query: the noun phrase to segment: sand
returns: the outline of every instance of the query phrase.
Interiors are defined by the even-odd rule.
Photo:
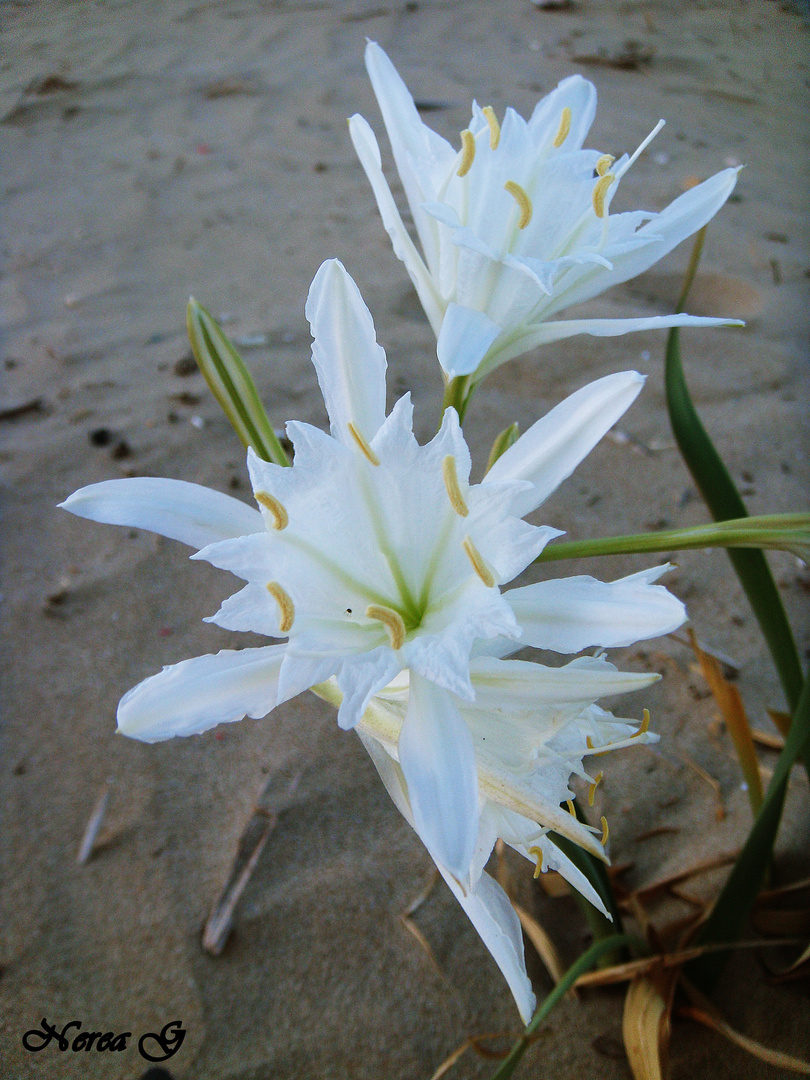
[[[0,73],[3,213],[2,319],[3,667],[0,1073],[5,1077],[134,1079],[147,1069],[137,1039],[179,1019],[186,1039],[167,1065],[176,1080],[264,1080],[296,1077],[425,1078],[470,1034],[520,1028],[504,981],[445,886],[436,886],[414,917],[441,968],[441,977],[399,916],[430,878],[430,858],[392,805],[358,739],[338,730],[332,710],[310,696],[204,736],[147,747],[114,734],[117,699],[160,665],[234,644],[234,636],[202,622],[232,588],[228,576],[187,560],[187,549],[139,531],[89,524],[54,508],[78,486],[120,475],[176,476],[248,498],[243,451],[198,374],[185,372],[184,304],[193,292],[241,342],[273,421],[326,421],[309,355],[303,300],[320,261],[337,255],[358,281],[389,357],[389,399],[411,389],[422,441],[435,431],[440,383],[432,336],[388,242],[344,123],[357,110],[383,131],[361,59],[366,35],[384,45],[438,131],[453,140],[467,123],[470,98],[528,114],[539,95],[576,70],[595,80],[601,101],[588,145],[617,153],[634,148],[662,115],[669,123],[623,183],[620,207],[660,209],[692,181],[732,164],[746,164],[733,199],[711,225],[692,311],[746,318],[746,329],[684,332],[685,369],[701,412],[753,513],[801,509],[806,492],[807,178],[807,26],[798,12],[778,3],[584,3],[542,11],[526,0],[467,2],[51,2],[3,4],[6,53]],[[701,522],[707,516],[669,434],[662,388],[663,333],[611,339],[575,338],[503,366],[474,398],[465,428],[480,472],[493,436],[515,418],[524,426],[587,380],[631,366],[650,376],[643,397],[574,475],[545,507],[544,519],[576,538]],[[630,889],[740,845],[751,818],[729,739],[685,646],[669,639],[617,652],[616,662],[665,675],[645,697],[662,743],[611,759],[594,811],[611,819],[611,853]],[[784,702],[753,619],[724,553],[683,553],[668,583],[687,602],[698,637],[738,661],[738,684],[757,728],[773,731],[764,709]],[[559,1006],[525,1061],[522,1076],[628,1078],[621,1045],[621,991],[595,991]],[[736,1028],[781,1050],[806,1053],[806,998],[794,983],[773,987],[757,951],[733,960],[715,998]],[[202,930],[258,803],[277,815],[219,957],[201,949]],[[675,1023],[672,1077],[771,1077],[776,1071],[693,1024]],[[589,304],[589,314],[615,317],[666,313],[689,254],[686,244],[647,274]],[[531,884],[528,866],[509,860],[522,897],[571,963],[588,939],[573,899],[551,899]],[[133,1033],[124,1052],[25,1051],[21,1037],[44,1018],[59,1028],[77,1019],[85,1030]],[[776,882],[808,876],[807,776],[795,769],[778,851]],[[771,561],[804,656],[807,573],[786,554]],[[633,557],[570,564],[570,571],[618,577],[659,559]],[[108,803],[90,860],[77,864],[79,842],[105,784]],[[489,1077],[495,1065],[469,1052],[449,1076]],[[528,965],[541,997],[552,983],[533,954]],[[691,884],[711,896],[723,871]],[[692,764],[717,780],[719,796]]]

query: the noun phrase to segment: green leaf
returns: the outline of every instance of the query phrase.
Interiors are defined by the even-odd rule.
[[[810,514],[796,513],[790,514],[744,517],[680,529],[659,531],[649,533],[574,541],[552,541],[535,561],[539,562],[607,555],[662,552],[720,547],[727,548],[763,548],[789,551],[810,562]]]
[[[193,353],[209,387],[224,411],[244,446],[250,446],[264,460],[287,466],[290,462],[274,431],[261,401],[250,371],[216,321],[207,310],[191,298],[187,310],[187,329]]]
[[[696,940],[697,944],[732,943],[739,935],[765,878],[780,820],[790,771],[795,762],[802,756],[807,760],[810,753],[810,680],[806,680],[787,738],[753,827],[725,885],[714,905]],[[712,952],[691,961],[687,967],[688,976],[705,991],[710,991],[719,975],[725,959],[723,954]]]
[[[747,510],[724,464],[702,424],[694,407],[687,387],[681,361],[678,327],[669,331],[666,351],[665,384],[667,403],[673,431],[681,453],[713,517],[718,521],[748,517]],[[782,602],[764,555],[761,551],[731,549],[728,553],[761,628],[778,673],[790,709],[795,710],[802,690],[803,677],[796,647]],[[702,231],[696,243],[686,284],[679,303],[681,308],[696,268],[703,239]]]
[[[639,940],[631,934],[615,934],[608,938],[596,942],[572,965],[539,1007],[520,1039],[516,1042],[508,1056],[499,1067],[491,1080],[506,1080],[513,1075],[516,1067],[531,1042],[531,1036],[543,1022],[580,976],[594,967],[605,954],[621,949],[631,944],[639,945]]]

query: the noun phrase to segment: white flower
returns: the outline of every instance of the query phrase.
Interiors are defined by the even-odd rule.
[[[473,895],[499,927],[494,889],[479,875],[496,831],[527,851],[533,834],[544,851],[543,829],[552,828],[594,849],[594,838],[558,807],[572,771],[581,771],[585,732],[604,742],[593,703],[600,695],[648,684],[655,676],[619,675],[602,659],[577,660],[559,671],[501,658],[526,645],[572,654],[590,647],[620,646],[671,631],[686,617],[681,603],[654,582],[662,567],[608,584],[584,577],[546,581],[505,592],[499,587],[519,574],[559,531],[521,521],[555,489],[635,399],[644,381],[635,371],[608,376],[577,391],[540,420],[503,454],[479,485],[469,484],[470,458],[454,409],[448,409],[438,435],[421,447],[412,434],[412,408],[406,394],[385,417],[385,357],[375,338],[372,320],[353,281],[336,260],[323,264],[312,285],[306,310],[314,336],[313,359],[330,419],[331,435],[297,421],[286,426],[296,450],[291,469],[270,464],[247,452],[257,511],[226,495],[180,481],[142,478],[108,481],[79,490],[61,505],[81,517],[153,530],[201,549],[195,556],[232,572],[247,583],[208,620],[226,628],[288,639],[287,643],[201,656],[164,669],[125,694],[118,708],[119,731],[148,742],[199,732],[244,716],[259,717],[311,686],[340,702],[338,718],[342,728],[357,727],[379,768],[382,745],[407,795],[407,816],[458,896]],[[398,715],[395,737],[380,740],[367,711],[375,696]],[[386,689],[404,671],[410,677],[406,708],[401,707]],[[570,738],[561,728],[581,716]]]
[[[492,108],[474,108],[459,151],[421,121],[409,91],[381,47],[370,41],[366,49],[366,63],[422,250],[420,254],[404,226],[381,167],[379,147],[369,124],[357,114],[349,122],[352,140],[371,185],[397,257],[403,261],[438,340],[438,357],[448,377],[471,375],[476,382],[496,366],[537,346],[581,333],[602,336],[677,325],[723,325],[734,321],[681,315],[634,319],[556,319],[559,313],[643,272],[711,219],[731,193],[739,170],[730,167],[680,196],[661,213],[639,211],[610,215],[609,210],[621,179],[663,124],[663,120],[632,156],[618,158],[581,148],[597,106],[595,87],[580,76],[569,77],[537,105],[528,123],[510,108],[500,125]]]

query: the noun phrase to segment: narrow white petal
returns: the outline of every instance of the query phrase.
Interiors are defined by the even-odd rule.
[[[100,522],[150,530],[198,549],[215,542],[264,531],[263,518],[258,510],[232,497],[200,485],[171,479],[138,477],[105,481],[81,488],[58,505],[78,516]]]
[[[351,422],[367,442],[371,440],[385,419],[385,382],[386,362],[384,350],[377,344],[372,318],[355,283],[338,260],[332,259],[322,263],[311,285],[306,306],[306,314],[311,326],[313,338],[312,359],[330,419],[332,435],[345,445],[354,445],[348,426]]]
[[[373,132],[365,119],[357,114],[349,120],[350,136],[361,164],[370,182],[384,226],[390,237],[395,254],[403,262],[410,277],[434,332],[438,334],[443,312],[443,304],[428,270],[407,231],[382,170],[379,148]]]
[[[468,877],[478,833],[479,806],[475,754],[471,735],[450,695],[418,675],[412,673],[408,706],[398,745],[399,760],[406,782],[416,830],[436,862],[446,866],[451,874],[461,881]]]
[[[743,326],[744,322],[736,319],[712,317],[703,317],[680,313],[666,316],[619,319],[587,319],[550,321],[528,329],[521,342],[520,347],[521,352],[535,347],[581,334],[600,337],[620,336],[631,332],[688,326],[698,327]],[[506,362],[499,357],[499,363]]]
[[[544,581],[504,593],[523,631],[521,644],[566,653],[574,653],[590,647],[623,647],[639,641],[669,633],[682,624],[687,617],[684,605],[664,587],[648,584],[644,575],[634,575],[605,584],[587,575]]]
[[[495,880],[486,873],[482,874],[473,890],[464,891],[448,870],[439,864],[440,872],[467,915],[507,981],[524,1024],[528,1024],[534,1011],[536,999],[526,972],[523,943],[520,921],[505,892]]]
[[[573,75],[560,82],[556,88],[536,105],[528,124],[530,135],[537,148],[546,148],[558,132],[563,108],[569,107],[571,111],[571,124],[567,135],[560,148],[561,152],[567,153],[578,150],[582,145],[594,118],[597,96],[595,86],[580,75]]]
[[[219,724],[240,720],[246,715],[255,718],[263,717],[276,706],[278,678],[286,644],[238,651],[223,651],[190,659],[164,669],[133,688],[121,700],[118,707],[118,730],[125,735],[150,743],[203,732]]]
[[[539,506],[576,467],[633,402],[643,386],[644,376],[632,371],[613,374],[592,382],[568,397],[526,431],[496,462],[482,482],[525,480],[533,484],[533,490],[516,496],[513,512],[522,516]]]
[[[338,725],[344,729],[351,729],[358,723],[373,695],[389,683],[402,670],[402,665],[393,650],[387,646],[380,646],[370,651],[345,660],[338,675],[338,681],[343,697],[338,713]]]
[[[494,341],[501,332],[501,327],[483,312],[454,303],[448,305],[441,327],[437,344],[437,356],[444,371],[451,377],[470,374],[475,370]]]

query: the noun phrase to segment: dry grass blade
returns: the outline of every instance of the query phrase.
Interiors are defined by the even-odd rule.
[[[781,752],[784,747],[784,738],[761,730],[752,728],[751,731],[752,737],[755,743],[770,749]]]
[[[466,1051],[472,1047],[471,1039],[467,1039],[448,1056],[438,1067],[431,1077],[431,1080],[439,1080],[446,1075],[453,1066],[463,1055]]]
[[[783,970],[772,974],[772,982],[779,983],[803,977],[810,973],[810,944],[804,951],[790,966]]]
[[[662,1080],[666,1074],[666,1065],[670,1034],[670,1017],[675,983],[678,977],[678,971],[663,972],[660,968],[657,972],[635,976],[631,982],[626,996],[623,1017],[623,1036],[625,1048],[634,1080]]]
[[[96,839],[108,805],[112,783],[112,777],[103,784],[95,803],[82,838],[77,855],[77,861],[79,865],[85,865],[91,856]]]
[[[782,736],[786,739],[790,729],[792,717],[789,713],[779,710],[767,709],[768,714]]]
[[[647,898],[659,892],[666,891],[671,885],[679,883],[717,868],[735,862],[738,852],[727,852],[702,861],[684,870],[667,876],[635,890],[634,897]]]
[[[439,977],[446,982],[446,977],[435,955],[431,946],[420,929],[410,916],[403,912],[400,916],[400,920],[405,928],[410,932],[420,945],[427,955],[432,966]]]
[[[522,927],[544,964],[556,985],[565,973],[565,969],[561,961],[555,945],[548,934],[538,921],[513,900],[512,905],[519,918]],[[569,996],[577,997],[573,987]]]
[[[205,950],[215,956],[220,955],[223,950],[230,932],[236,907],[253,872],[268,838],[277,823],[277,815],[265,816],[264,828],[256,841],[244,867],[235,879],[232,874],[214,905],[204,928],[202,939],[202,945]]]
[[[503,1060],[507,1055],[509,1051],[493,1050],[484,1045],[485,1040],[498,1039],[506,1039],[513,1040],[523,1034],[507,1031],[470,1036],[445,1059],[431,1076],[431,1080],[441,1080],[469,1049],[473,1049],[481,1057],[491,1060]],[[534,1042],[539,1036],[535,1035],[529,1038],[529,1042]]]
[[[685,979],[683,985],[694,1005],[678,1009],[679,1015],[693,1019],[723,1035],[733,1043],[759,1059],[778,1068],[810,1076],[810,1063],[764,1046],[733,1029],[707,998]]]
[[[434,867],[425,886],[407,906],[402,913],[403,917],[409,918],[420,908],[434,888],[438,880],[439,874],[438,870]]]
[[[634,979],[638,976],[648,974],[656,969],[675,968],[700,955],[705,951],[703,947],[695,947],[668,954],[645,957],[604,969],[587,972],[576,980],[575,987],[587,987],[614,984]]]
[[[748,786],[748,794],[755,815],[758,811],[763,799],[762,781],[750,726],[739,691],[736,686],[727,681],[717,660],[700,648],[693,632],[688,630],[689,640],[700,664],[702,673],[720,709],[735,746],[739,761]]]
[[[721,784],[687,754],[681,750],[678,757],[711,787],[715,795],[717,803],[715,814],[717,822],[725,819],[726,815],[725,806],[722,797]]]

